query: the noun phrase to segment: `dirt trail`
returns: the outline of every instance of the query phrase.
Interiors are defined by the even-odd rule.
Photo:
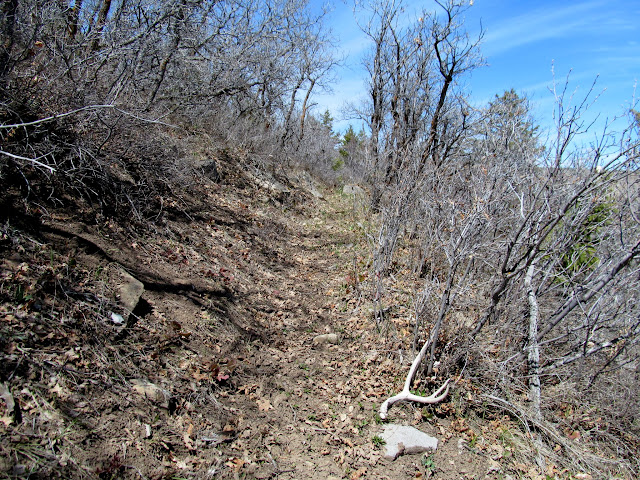
[[[420,424],[423,430],[441,437],[441,450],[433,456],[406,456],[392,462],[382,459],[382,449],[371,441],[380,429],[376,413],[381,401],[400,384],[407,366],[397,364],[385,349],[390,345],[374,332],[374,326],[366,312],[357,306],[354,294],[347,294],[347,288],[354,288],[354,258],[363,260],[363,240],[349,233],[353,223],[350,199],[328,191],[326,201],[315,203],[303,216],[288,216],[287,227],[297,239],[283,245],[284,257],[290,260],[268,281],[281,308],[272,314],[265,327],[282,329],[281,341],[248,350],[248,377],[240,387],[225,398],[238,412],[238,437],[229,447],[223,466],[229,467],[230,463],[242,464],[238,471],[257,478],[414,478],[418,477],[451,478],[483,478],[489,467],[484,458],[474,455],[437,422],[425,423],[419,409],[401,407],[392,415],[392,419],[408,424]],[[313,337],[330,332],[340,334],[340,344],[313,344]]]
[[[157,234],[140,235],[110,221],[84,228],[81,233],[71,230],[72,218],[61,215],[44,221],[49,227],[36,244],[14,232],[15,249],[4,256],[3,275],[33,286],[33,298],[18,305],[2,304],[5,364],[2,371],[24,417],[20,424],[6,420],[2,472],[32,478],[342,478],[355,479],[444,478],[496,478],[502,469],[488,457],[503,458],[504,447],[485,445],[479,428],[475,434],[463,421],[451,422],[453,407],[398,406],[391,410],[391,421],[413,425],[440,438],[441,446],[434,455],[403,456],[393,462],[382,459],[382,449],[372,441],[380,429],[376,413],[381,401],[400,389],[411,358],[399,357],[395,344],[377,334],[370,316],[353,292],[366,268],[366,240],[355,232],[350,198],[325,190],[325,199],[301,198],[280,201],[251,183],[234,188],[205,183],[185,208],[177,209]],[[125,267],[133,276],[138,272],[146,288],[142,298],[147,307],[128,329],[109,321],[119,298],[109,278]],[[313,344],[316,335],[338,333],[339,344]],[[26,327],[34,334],[19,339],[19,332]],[[57,279],[50,285],[43,280],[52,274]]]

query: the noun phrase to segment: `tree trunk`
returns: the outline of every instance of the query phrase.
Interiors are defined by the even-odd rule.
[[[14,42],[14,36],[16,15],[18,4],[18,0],[2,0],[0,24],[0,89],[3,86],[5,77],[11,69],[9,64],[11,52]]]
[[[100,37],[104,28],[106,21],[111,5],[111,0],[103,0],[103,2],[99,12],[95,27],[96,27],[96,32],[93,34],[95,35],[93,40],[91,43],[91,51],[96,51],[99,47]]]
[[[454,262],[449,268],[446,286],[441,298],[439,314],[433,329],[431,345],[426,375],[429,376],[433,373],[433,367],[435,360],[435,353],[438,341],[439,332],[445,317],[450,308],[451,293],[457,268],[457,262]]]
[[[541,420],[541,394],[540,371],[540,351],[537,337],[538,333],[539,309],[537,297],[535,289],[532,284],[533,277],[536,263],[534,259],[529,266],[526,272],[524,280],[529,306],[528,362],[529,376],[530,397],[534,414],[535,420]]]
[[[310,84],[302,104],[302,109],[300,121],[300,132],[299,137],[301,141],[304,134],[304,129],[306,117],[307,112],[309,107],[308,102],[313,89],[315,85],[315,79],[310,79]]]
[[[71,8],[69,13],[67,22],[68,22],[67,26],[69,38],[70,40],[74,40],[77,34],[79,22],[79,16],[82,6],[82,0],[76,0],[73,7]]]

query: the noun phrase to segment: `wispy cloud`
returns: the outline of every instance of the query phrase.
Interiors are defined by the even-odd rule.
[[[575,34],[584,35],[587,31],[602,27],[603,18],[609,11],[606,3],[601,0],[582,4],[558,7],[552,6],[543,7],[514,17],[502,17],[500,26],[490,26],[485,36],[483,50],[487,56],[499,55],[524,46],[545,40],[558,39]],[[490,19],[487,19],[491,25]]]
[[[595,78],[600,75],[592,94],[596,96],[602,93],[591,112],[593,116],[602,111],[601,118],[611,118],[627,108],[634,94],[634,83],[640,81],[640,6],[637,2],[613,2],[606,0],[538,0],[534,2],[507,0],[476,0],[473,6],[464,13],[471,38],[481,19],[486,31],[481,50],[490,65],[472,73],[463,83],[473,105],[484,106],[497,95],[511,88],[530,97],[534,113],[542,125],[547,126],[552,123],[555,97],[549,90],[555,81],[551,69],[555,64],[555,80],[563,86],[569,71],[568,95],[573,94],[576,101],[588,92]],[[339,129],[351,122],[359,126],[356,120],[344,120],[341,107],[346,104],[359,104],[366,95],[366,72],[362,65],[362,57],[372,43],[359,28],[350,7],[335,10],[332,17],[334,31],[340,39],[339,48],[346,61],[337,73],[339,80],[331,93],[316,92],[317,112],[329,107]],[[407,0],[416,11],[425,5],[425,0]]]

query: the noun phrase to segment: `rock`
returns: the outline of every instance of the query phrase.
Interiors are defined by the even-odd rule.
[[[324,200],[324,197],[322,193],[313,185],[309,185],[306,189],[311,195],[320,200]]]
[[[22,464],[17,464],[13,466],[12,472],[14,476],[23,476],[26,472],[26,466]]]
[[[502,468],[500,464],[496,461],[492,459],[489,459],[489,467],[486,473],[488,475],[492,474],[493,473],[498,473],[502,471]]]
[[[165,408],[169,408],[171,401],[171,396],[169,392],[152,383],[142,379],[132,379],[131,381],[133,390],[145,397],[159,404]]]
[[[324,334],[314,337],[312,341],[313,345],[332,344],[340,344],[340,339],[338,335],[334,333],[329,334]]]
[[[417,454],[429,451],[437,450],[438,440],[413,427],[394,424],[387,424],[380,435],[386,442],[384,458],[390,460],[394,460],[399,456],[403,454]]]
[[[3,399],[6,406],[6,413],[10,416],[6,417],[0,417],[0,422],[5,423],[6,427],[11,423],[19,424],[21,422],[22,418],[21,410],[19,404],[15,402],[14,398],[9,387],[4,383],[0,383],[0,398]]]
[[[319,190],[318,185],[308,172],[302,170],[297,176],[298,181],[305,190],[317,199],[324,200],[324,196]]]
[[[469,444],[463,439],[459,439],[457,444],[458,450],[458,455],[460,455],[464,452],[466,447]]]
[[[264,189],[269,191],[281,200],[288,196],[291,192],[289,188],[269,175],[265,172],[257,172],[253,173],[249,171],[244,171],[246,176],[257,185]]]
[[[127,317],[137,306],[144,291],[144,284],[131,275],[120,266],[116,264],[112,264],[108,270],[108,283],[113,286],[114,292],[119,303],[123,307],[124,311],[123,317]]]
[[[144,292],[144,285],[138,280],[125,271],[121,271],[121,281],[118,285],[118,290],[121,304],[127,312],[133,312]]]
[[[349,184],[343,186],[343,194],[346,195],[361,196],[365,196],[366,194],[364,190],[364,189],[357,185],[353,185]]]
[[[286,403],[286,402],[289,397],[286,393],[282,393],[275,396],[272,401],[273,406],[277,409],[281,404]]]

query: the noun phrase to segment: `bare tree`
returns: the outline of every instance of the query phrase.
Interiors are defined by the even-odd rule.
[[[611,386],[608,376],[623,370],[633,376],[638,364],[640,330],[637,291],[640,230],[638,220],[638,134],[636,121],[616,136],[604,131],[593,144],[580,145],[579,141],[592,125],[585,120],[593,91],[573,106],[565,83],[557,92],[556,128],[549,141],[543,144],[528,112],[527,101],[511,91],[495,99],[485,110],[468,114],[464,120],[469,130],[446,151],[448,162],[440,162],[438,155],[416,165],[411,174],[430,172],[414,184],[421,200],[413,204],[392,233],[406,233],[395,242],[419,243],[416,273],[424,278],[416,299],[416,342],[423,337],[420,326],[431,327],[418,358],[427,360],[426,373],[432,376],[440,336],[445,329],[448,342],[439,359],[448,365],[438,371],[454,373],[460,355],[477,355],[470,367],[473,375],[486,376],[488,394],[494,398],[498,391],[507,398],[526,384],[531,402],[526,408],[535,426],[547,422],[545,389],[551,389],[558,378],[590,390],[600,381]],[[464,307],[477,319],[476,323],[454,321],[448,312]],[[422,401],[408,394],[410,386],[384,404],[384,414],[389,406],[399,400]],[[425,401],[440,400],[442,389]],[[406,382],[412,382],[416,368],[412,368]],[[428,133],[422,146],[430,143]]]
[[[442,12],[425,12],[407,27],[399,28],[405,7],[399,2],[389,1],[372,4],[370,21],[362,28],[373,42],[373,50],[368,65],[370,77],[370,103],[367,120],[371,131],[371,149],[372,167],[369,179],[372,191],[372,208],[381,210],[381,226],[375,240],[373,259],[374,297],[379,325],[381,320],[383,286],[388,268],[392,260],[401,230],[410,224],[409,217],[419,211],[418,200],[426,195],[432,198],[440,198],[440,181],[448,181],[455,171],[447,173],[439,170],[451,160],[469,131],[469,110],[462,95],[455,93],[456,85],[462,75],[479,64],[478,41],[469,40],[460,21],[464,8],[461,2],[437,3]],[[451,282],[459,265],[454,262],[451,273]],[[447,311],[446,300],[441,311],[444,316]]]

